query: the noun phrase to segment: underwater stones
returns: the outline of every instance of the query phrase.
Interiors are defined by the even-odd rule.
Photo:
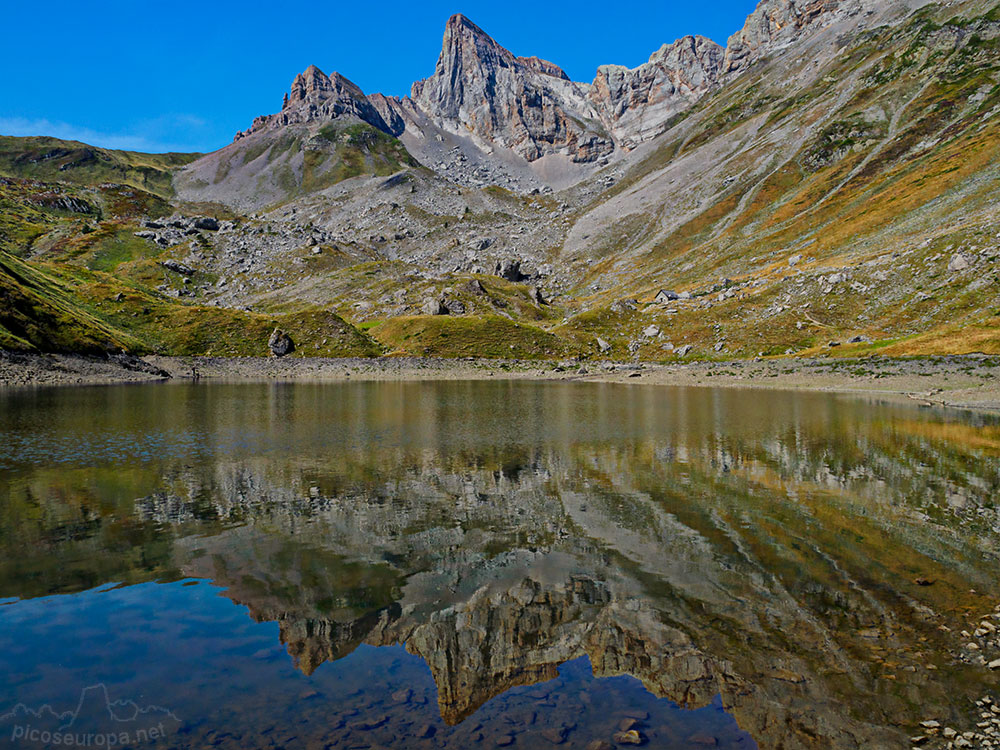
[[[624,745],[632,745],[636,746],[644,744],[646,738],[637,729],[631,729],[630,730],[617,733],[613,735],[614,742]]]

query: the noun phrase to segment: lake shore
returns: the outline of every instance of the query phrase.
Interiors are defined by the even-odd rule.
[[[911,400],[924,404],[1000,411],[1000,357],[965,355],[912,359],[875,358],[855,359],[785,359],[671,363],[565,362],[394,357],[372,359],[167,357],[151,356],[141,358],[122,355],[106,357],[53,354],[25,354],[0,352],[0,387],[25,387],[59,385],[91,385],[192,379],[236,381],[267,380],[409,380],[521,379],[635,383],[659,385],[764,388],[869,394],[882,397]]]

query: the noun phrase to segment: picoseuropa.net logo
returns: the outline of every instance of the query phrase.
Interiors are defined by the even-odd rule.
[[[59,712],[47,704],[35,709],[19,702],[10,712],[0,715],[0,736],[6,736],[11,743],[47,747],[113,748],[163,740],[181,726],[181,720],[170,710],[159,706],[140,706],[132,700],[111,701],[105,684],[98,684],[82,689],[76,709]]]

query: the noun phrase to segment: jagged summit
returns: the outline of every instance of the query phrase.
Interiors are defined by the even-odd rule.
[[[238,139],[263,129],[353,117],[400,139],[425,166],[449,172],[456,181],[525,188],[570,184],[615,158],[653,139],[706,94],[743,73],[756,62],[774,54],[812,30],[855,12],[865,0],[761,0],[740,31],[730,37],[727,48],[701,35],[687,35],[654,51],[647,62],[635,68],[608,64],[599,67],[592,83],[573,82],[559,65],[536,56],[517,56],[460,12],[447,19],[433,75],[412,84],[410,96],[401,98],[366,93],[338,72],[328,76],[314,64],[296,76],[278,114],[256,118],[249,130],[236,134]]]
[[[665,44],[650,56],[649,61],[633,69],[615,65],[604,65],[599,68],[589,95],[619,146],[629,149],[657,135],[671,117],[687,109],[720,81],[725,53],[724,48],[704,36],[685,36],[671,44]]]
[[[561,153],[576,161],[591,161],[611,153],[615,144],[603,134],[597,113],[587,101],[585,88],[571,82],[559,67],[539,59],[520,59],[464,16],[456,14],[446,24],[441,52],[433,76],[413,84],[411,96],[415,104],[437,121],[446,122],[479,138],[508,148],[530,162],[552,153]]]
[[[385,132],[390,132],[391,128],[359,87],[347,78],[336,72],[329,76],[315,65],[310,65],[305,71],[297,75],[293,81],[289,92],[284,96],[282,110],[278,114],[256,117],[249,129],[238,133],[234,141],[263,129],[325,120],[332,120],[344,115],[353,116]]]
[[[329,77],[315,65],[310,65],[304,72],[296,76],[292,84],[289,98],[285,106],[293,106],[298,102],[304,102],[308,101],[319,102],[335,97],[362,100],[366,97],[361,89],[347,78],[336,72]]]

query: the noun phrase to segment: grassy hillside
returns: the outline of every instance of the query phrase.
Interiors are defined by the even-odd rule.
[[[200,154],[171,153],[154,154],[106,149],[78,142],[48,137],[22,137],[0,136],[0,175],[46,181],[57,181],[85,185],[95,185],[112,182],[131,186],[161,197],[172,196],[172,170],[196,159]]]
[[[0,250],[0,348],[12,350],[96,353],[121,350],[139,354],[156,353],[175,355],[261,356],[268,355],[267,340],[275,326],[288,332],[298,348],[293,356],[375,356],[382,351],[377,343],[332,312],[313,308],[276,316],[184,303],[135,284],[129,284],[108,274],[70,265],[27,263]]]
[[[572,294],[586,311],[570,322],[568,336],[601,336],[648,359],[670,357],[668,344],[693,344],[693,355],[716,357],[818,352],[857,336],[895,345],[879,351],[900,353],[946,350],[1000,352],[1000,240],[997,236],[1000,165],[1000,11],[931,5],[902,24],[871,29],[850,40],[838,55],[816,66],[807,85],[789,89],[788,60],[782,57],[758,67],[702,101],[607,193],[594,200],[567,248],[577,257],[597,259],[583,271]],[[613,301],[627,297],[650,303],[659,288],[690,292],[693,297],[666,306],[611,312]],[[965,327],[986,332],[973,338],[955,338],[955,330]],[[642,330],[657,325],[662,335],[643,338]],[[922,344],[911,352],[906,343],[918,335]]]
[[[89,313],[75,300],[72,289],[62,281],[6,253],[0,251],[0,333],[0,348],[12,350],[99,353],[113,350],[142,348],[140,342]]]
[[[553,334],[534,326],[494,315],[471,315],[467,316],[421,316],[394,318],[371,327],[371,334],[388,349],[396,353],[421,356],[454,357],[468,356],[528,359],[552,359],[566,356],[571,352],[565,341]]]
[[[102,220],[133,224],[141,216],[160,217],[174,210],[165,199],[131,186],[114,183],[103,183],[91,186],[17,178],[0,177],[0,249],[21,257],[35,250],[44,250],[53,244],[72,238],[84,238],[99,226]]]

